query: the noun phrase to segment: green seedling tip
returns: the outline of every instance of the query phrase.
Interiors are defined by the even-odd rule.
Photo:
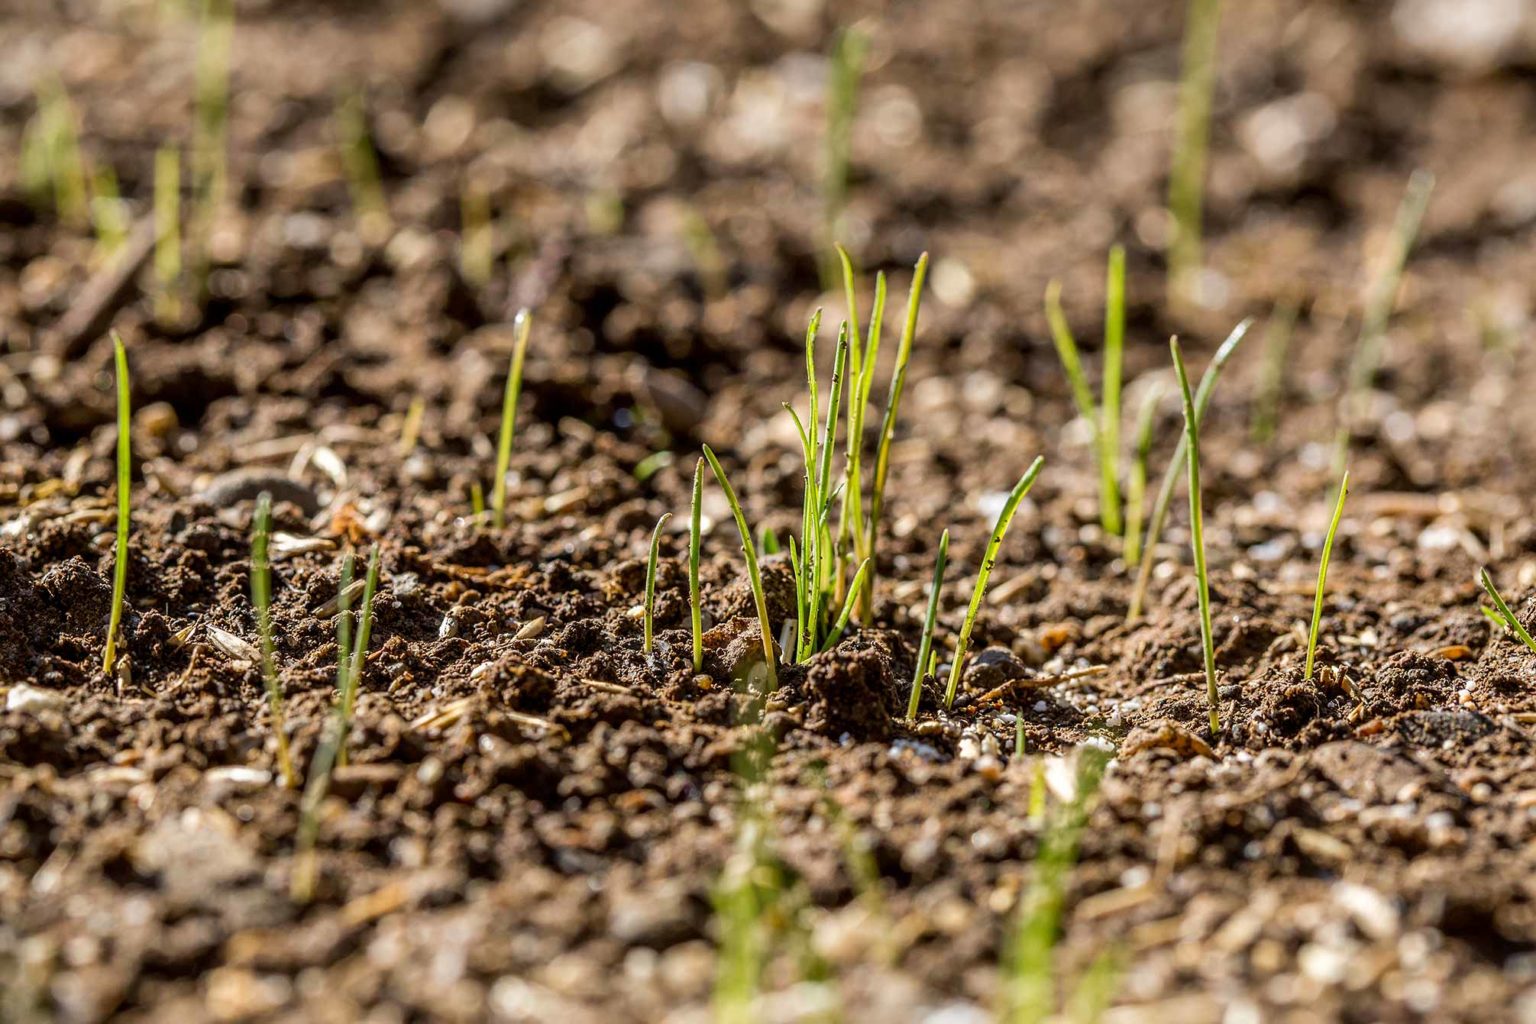
[[[654,643],[654,608],[657,568],[660,542],[663,529],[672,516],[672,512],[662,513],[653,530],[649,546],[645,586],[644,613],[644,653],[650,656]]]
[[[253,531],[251,555],[251,582],[252,600],[256,613],[259,638],[262,676],[267,691],[273,731],[276,738],[278,764],[284,787],[293,788],[296,782],[285,725],[284,696],[281,680],[276,667],[271,608],[271,568],[269,554],[272,497],[264,490],[257,498],[253,520]]]
[[[1117,244],[1110,249],[1106,273],[1106,305],[1104,335],[1104,363],[1101,412],[1098,433],[1099,446],[1101,523],[1108,534],[1118,536],[1124,532],[1119,486],[1121,400],[1125,319],[1125,252],[1123,246]]]
[[[705,460],[701,457],[696,462],[692,486],[689,543],[689,573],[688,577],[694,672],[700,674],[703,670],[703,635],[700,572],[702,533],[702,476]]]
[[[1145,531],[1139,568],[1126,619],[1133,621],[1140,617],[1151,576],[1153,561],[1152,554],[1159,541],[1179,478],[1183,472],[1188,449],[1186,436],[1181,436],[1164,476]],[[1222,371],[1250,330],[1252,323],[1251,317],[1239,323],[1223,342],[1203,375],[1195,395],[1195,408],[1197,423],[1202,421]]]
[[[1534,652],[1536,652],[1536,641],[1512,611],[1496,587],[1487,568],[1481,568],[1479,578],[1482,586],[1494,604],[1494,613],[1488,617],[1498,620],[1523,643]]]
[[[525,308],[518,311],[514,323],[514,348],[510,357],[508,375],[506,381],[498,441],[496,469],[493,485],[493,527],[499,530],[506,526],[507,479],[515,431],[517,406],[521,390],[526,354],[531,327],[531,312]]]
[[[932,643],[941,597],[943,574],[946,566],[950,532],[946,529],[942,532],[937,552],[933,577],[924,619],[924,623],[909,698],[906,717],[909,722],[915,720],[921,698],[921,685],[928,668],[933,647]]]
[[[1194,557],[1200,618],[1202,649],[1206,677],[1210,727],[1213,736],[1219,734],[1219,697],[1214,656],[1214,647],[1208,576],[1203,534],[1203,514],[1199,467],[1199,416],[1177,339],[1170,339],[1170,347],[1183,400],[1188,454],[1187,460],[1192,552]]]
[[[1044,463],[1043,457],[1037,457],[1009,494],[999,514],[987,546],[970,602],[955,649],[945,696],[945,709],[952,707],[957,691],[965,655],[990,575],[1008,527],[1019,505],[1034,483]]]
[[[748,571],[750,585],[759,621],[768,689],[777,689],[777,656],[774,646],[773,632],[762,582],[759,564],[751,532],[738,498],[718,460],[708,445],[704,445],[702,450],[717,481],[725,494],[737,526]]]
[[[117,665],[117,649],[123,616],[128,560],[128,544],[131,526],[131,386],[125,346],[117,332],[112,331],[117,403],[117,442],[116,446],[117,492],[117,520],[114,550],[114,567],[111,609],[103,662],[103,671],[110,679]]]
[[[1319,636],[1327,575],[1333,544],[1341,519],[1348,491],[1349,474],[1345,471],[1339,483],[1337,500],[1321,554],[1304,668],[1304,680],[1310,681],[1313,676],[1315,652]]]

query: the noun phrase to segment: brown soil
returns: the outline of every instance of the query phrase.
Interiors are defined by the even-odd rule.
[[[238,4],[230,127],[232,206],[219,225],[202,313],[169,329],[138,282],[101,282],[88,233],[23,200],[15,159],[0,160],[0,692],[0,1020],[707,1020],[721,925],[709,900],[738,833],[746,699],[731,686],[759,642],[736,537],[720,492],[706,488],[707,677],[691,672],[684,515],[698,443],[722,452],[754,523],[797,529],[800,469],[782,402],[801,396],[799,342],[818,295],[823,60],[835,17],[818,3],[603,0]],[[1534,656],[1479,615],[1475,568],[1486,561],[1529,622],[1536,571],[1536,434],[1526,336],[1536,270],[1536,47],[1529,23],[1482,50],[1452,29],[1510,5],[1259,0],[1226,5],[1207,204],[1213,307],[1175,318],[1163,300],[1164,199],[1183,4],[1176,2],[854,4],[874,36],[855,133],[848,236],[862,265],[890,272],[895,310],[921,250],[935,256],[895,459],[875,623],[782,678],[761,704],[777,749],[763,793],[778,853],[796,881],[843,1020],[986,1020],[999,992],[998,962],[1041,831],[1028,812],[1035,767],[1089,741],[1117,746],[1069,885],[1063,974],[1113,946],[1124,961],[1114,1012],[1149,1020],[1524,1020],[1536,1013]],[[1163,540],[1147,619],[1125,622],[1131,578],[1095,522],[1096,472],[1039,311],[1046,279],[1060,276],[1077,336],[1094,348],[1106,248],[1129,246],[1128,407],[1167,366],[1166,335],[1177,330],[1200,363],[1234,321],[1302,300],[1275,441],[1248,438],[1263,349],[1251,340],[1217,390],[1202,449],[1224,731],[1209,736],[1183,507]],[[147,215],[154,148],[188,139],[196,27],[143,2],[80,13],[25,1],[0,17],[0,153],[17,154],[37,79],[57,73],[80,113],[85,152],[114,166],[136,216]],[[251,501],[262,488],[278,497],[275,623],[295,758],[308,766],[330,708],[337,653],[329,615],[344,545],[382,544],[383,572],[353,747],[321,814],[317,898],[289,898],[300,797],[274,784],[275,750],[260,672],[211,643],[213,628],[255,641],[248,572]],[[1352,464],[1353,490],[1334,558],[1317,680],[1299,667],[1330,488],[1329,446],[1362,296],[1408,173],[1424,166],[1440,177]],[[960,703],[945,715],[930,690],[915,727],[901,721],[938,532],[953,531],[940,638],[957,632],[999,494],[1042,452],[1048,464],[1003,547]],[[111,594],[111,346],[81,306],[115,290],[107,317],[131,348],[137,458],[123,674],[100,673]],[[470,485],[488,478],[514,308],[537,309],[505,531],[469,523]],[[334,143],[335,97],[364,88],[394,228],[386,242],[360,238]],[[459,197],[471,179],[492,196],[494,276],[477,288],[458,270]],[[637,616],[649,531],[662,511],[674,512],[659,573],[657,653],[644,655]],[[763,1019],[809,1019],[819,996],[772,973]],[[860,897],[848,832],[877,868],[879,901]],[[1165,402],[1153,464],[1160,474],[1181,422]],[[427,409],[415,451],[394,448],[415,398]],[[699,217],[712,231],[718,266],[689,238]],[[1092,666],[1108,671],[1041,688],[1027,682]],[[676,459],[642,481],[634,468],[658,450]]]

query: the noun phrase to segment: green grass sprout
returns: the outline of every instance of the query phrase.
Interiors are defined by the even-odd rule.
[[[337,713],[340,723],[340,745],[337,752],[337,764],[344,766],[348,760],[347,740],[351,729],[357,696],[366,664],[366,656],[370,645],[374,614],[374,601],[379,575],[380,548],[376,542],[370,551],[365,585],[360,608],[356,633],[348,660],[345,681],[338,696]]]
[[[916,262],[910,286],[907,309],[878,436],[866,531],[866,553],[870,560],[870,578],[864,593],[860,619],[867,624],[873,620],[873,599],[878,569],[877,550],[896,422],[903,395],[918,322],[922,291],[926,276],[929,258],[925,251]]]
[[[673,513],[667,512],[661,515],[653,530],[649,547],[645,585],[644,616],[644,653],[650,656],[654,643],[654,609],[657,567],[662,530]]]
[[[1215,81],[1221,0],[1188,0],[1184,28],[1178,118],[1169,183],[1169,209],[1172,221],[1172,237],[1168,253],[1168,288],[1170,305],[1176,308],[1196,298],[1194,294],[1202,261],[1202,217],[1210,122]]]
[[[1040,809],[1046,820],[1033,865],[1031,880],[1021,899],[1018,922],[1006,953],[1002,1019],[1010,1024],[1040,1024],[1055,1017],[1055,981],[1059,974],[1056,953],[1060,940],[1068,877],[1077,859],[1078,850],[1092,802],[1102,781],[1109,755],[1096,747],[1080,746],[1077,755],[1075,791],[1069,802],[1048,816]],[[1104,982],[1091,969],[1080,984]]]
[[[182,269],[182,249],[180,219],[181,158],[174,147],[163,147],[156,152],[154,167],[154,198],[153,217],[155,228],[155,241],[153,263],[156,286],[155,306],[156,316],[161,322],[174,323],[181,318],[181,309],[179,292]]]
[[[1366,397],[1381,362],[1387,324],[1396,305],[1405,266],[1417,236],[1435,184],[1435,177],[1425,170],[1416,170],[1411,176],[1394,220],[1386,261],[1367,298],[1359,335],[1349,369],[1348,388],[1343,401],[1334,454],[1334,472],[1342,473],[1348,460],[1350,444],[1363,416]]]
[[[486,512],[483,487],[479,481],[471,481],[470,489],[471,515],[477,524],[483,524]]]
[[[1110,534],[1119,535],[1124,532],[1119,489],[1121,402],[1125,317],[1125,252],[1122,245],[1111,246],[1106,271],[1106,304],[1104,338],[1104,365],[1101,413],[1098,432],[1101,481],[1101,516],[1105,528]]]
[[[1219,706],[1208,576],[1203,531],[1203,513],[1199,461],[1199,416],[1178,342],[1176,338],[1170,340],[1170,347],[1183,400],[1188,458],[1187,456],[1191,543],[1195,569],[1200,619],[1202,648],[1207,687],[1210,726],[1213,736],[1220,733]]]
[[[531,313],[526,309],[520,309],[514,320],[514,349],[509,362],[509,369],[505,387],[497,452],[496,473],[493,484],[493,527],[499,530],[505,527],[506,517],[507,480],[515,431],[517,406],[521,390],[526,354],[531,327]]]
[[[365,241],[374,244],[384,241],[393,230],[377,156],[370,136],[363,95],[355,90],[346,95],[337,108],[337,128],[341,161],[357,219],[359,232]]]
[[[1282,300],[1274,309],[1266,326],[1263,344],[1263,367],[1254,403],[1251,430],[1252,439],[1257,444],[1265,445],[1273,440],[1278,424],[1280,402],[1283,396],[1287,356],[1299,311],[1299,301],[1293,297]]]
[[[1321,554],[1317,582],[1305,661],[1304,680],[1311,681],[1313,674],[1315,653],[1318,640],[1324,601],[1324,593],[1333,544],[1341,519],[1348,491],[1349,475],[1346,471],[1340,480],[1336,504]]]
[[[296,784],[296,777],[290,753],[285,724],[283,687],[276,667],[271,610],[271,568],[269,556],[272,499],[270,493],[264,491],[258,496],[253,519],[253,533],[250,564],[252,600],[256,611],[260,648],[262,677],[268,694],[269,707],[276,739],[278,763],[284,787],[293,788]]]
[[[852,131],[857,105],[858,89],[869,44],[867,34],[855,27],[848,27],[838,33],[831,53],[826,108],[826,150],[824,183],[824,225],[828,258],[823,264],[824,287],[830,291],[836,278],[834,262],[831,258],[831,247],[839,241],[842,220],[849,189]]]
[[[340,695],[348,689],[352,657],[350,602],[355,562],[355,554],[349,550],[344,556],[340,570],[337,603],[337,700],[311,763],[300,805],[300,821],[295,844],[295,859],[290,880],[290,896],[296,903],[307,903],[313,898],[316,870],[314,849],[318,833],[318,810],[328,792],[330,780],[345,734],[340,714]]]
[[[703,636],[700,570],[702,535],[702,476],[705,460],[701,458],[696,461],[693,479],[690,508],[689,555],[688,583],[689,587],[693,661],[694,673],[701,673],[703,669]]]
[[[130,230],[129,218],[121,197],[116,174],[109,165],[103,164],[96,167],[92,179],[93,193],[90,204],[92,224],[97,236],[100,256],[107,261],[118,252],[126,241]]]
[[[856,570],[838,618],[821,642],[818,652],[825,652],[832,649],[839,641],[846,630],[853,609],[861,593],[866,589],[871,563],[870,559],[865,559]]]
[[[737,496],[718,460],[708,445],[704,445],[702,450],[716,479],[726,496],[739,532],[760,628],[768,690],[777,689],[777,656],[774,646],[773,632],[752,534]]]
[[[1148,519],[1137,577],[1129,605],[1127,620],[1133,621],[1139,618],[1142,612],[1154,562],[1152,555],[1160,539],[1179,478],[1183,474],[1188,450],[1186,436],[1180,436]],[[1252,319],[1245,319],[1236,326],[1217,351],[1202,377],[1195,396],[1196,421],[1202,421],[1223,369],[1251,328]]]
[[[131,524],[131,386],[125,346],[118,332],[112,331],[117,403],[117,434],[116,455],[117,483],[117,520],[114,550],[114,567],[111,610],[103,661],[103,671],[110,679],[117,664],[117,649],[123,614],[129,553],[128,547]]]
[[[985,551],[971,599],[954,652],[945,698],[945,709],[952,707],[958,687],[965,655],[991,572],[996,563],[998,553],[1009,525],[1019,505],[1034,483],[1044,463],[1043,457],[1037,457],[1009,494],[999,514]]]
[[[1532,651],[1536,651],[1536,641],[1512,611],[1496,587],[1487,568],[1481,568],[1479,578],[1482,586],[1494,604],[1494,611],[1491,615],[1485,609],[1485,614],[1501,623]]]
[[[461,229],[460,264],[464,279],[476,288],[484,289],[492,279],[494,260],[490,200],[489,195],[476,183],[466,182],[460,196]]]
[[[857,301],[851,259],[842,247],[836,249],[842,265],[846,298],[850,311],[849,320],[852,345],[850,353],[852,385],[848,409],[848,434],[844,467],[842,502],[836,548],[838,564],[835,582],[840,589],[844,576],[844,565],[852,549],[852,557],[867,561],[869,539],[864,518],[862,458],[865,423],[882,330],[886,295],[885,274],[877,273],[874,301],[865,345],[861,354],[857,343],[856,308]]]
[[[1138,413],[1135,449],[1126,496],[1126,528],[1123,555],[1127,567],[1136,567],[1142,556],[1141,544],[1148,470],[1157,410],[1163,395],[1162,387],[1156,381],[1145,394]]]
[[[1111,247],[1106,268],[1106,309],[1104,343],[1104,360],[1101,403],[1096,405],[1082,365],[1081,355],[1062,308],[1060,283],[1053,280],[1048,284],[1045,295],[1045,309],[1053,342],[1068,379],[1075,405],[1079,413],[1091,425],[1100,474],[1099,521],[1106,533],[1119,537],[1124,529],[1119,489],[1119,448],[1124,336],[1124,289],[1125,259],[1123,246]]]
[[[933,636],[939,610],[944,570],[946,566],[950,532],[946,529],[942,532],[937,552],[932,583],[930,590],[908,703],[906,717],[909,722],[915,720],[921,698],[921,685],[928,667],[933,646]]]
[[[87,174],[79,143],[78,117],[61,82],[56,77],[45,77],[36,86],[37,115],[27,129],[21,152],[21,181],[34,202],[40,205],[50,200],[59,216],[66,224],[76,228],[85,227],[90,221]]]

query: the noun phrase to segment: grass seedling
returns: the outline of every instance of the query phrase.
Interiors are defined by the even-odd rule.
[[[470,485],[470,496],[472,517],[477,524],[483,524],[486,510],[485,505],[483,487],[479,481],[473,481]]]
[[[1479,575],[1480,583],[1494,604],[1494,610],[1491,615],[1485,610],[1489,617],[1501,623],[1532,651],[1536,653],[1536,641],[1512,611],[1496,587],[1487,569],[1482,567]]]
[[[264,491],[258,496],[253,519],[253,533],[251,555],[251,583],[252,599],[256,612],[260,647],[262,676],[268,694],[269,708],[276,738],[278,763],[284,787],[292,789],[296,782],[285,725],[283,687],[276,667],[271,610],[271,570],[269,556],[269,544],[271,524],[271,494]]]
[[[93,195],[90,204],[92,223],[97,236],[99,252],[103,260],[108,260],[117,253],[127,239],[130,227],[129,219],[120,195],[117,177],[110,166],[103,164],[96,168],[92,178]]]
[[[507,480],[514,437],[517,407],[521,389],[524,365],[531,326],[531,314],[526,308],[517,313],[514,323],[514,349],[509,362],[509,369],[505,386],[497,453],[496,473],[493,483],[492,525],[499,530],[505,527]]]
[[[359,91],[352,91],[342,100],[337,109],[337,127],[342,165],[356,215],[360,234],[365,241],[376,244],[387,238],[392,228],[377,157],[370,137],[363,97]]]
[[[1123,555],[1127,567],[1137,567],[1142,555],[1141,543],[1148,469],[1157,409],[1162,397],[1162,388],[1155,382],[1144,397],[1138,413],[1135,451],[1126,493],[1126,528]]]
[[[401,429],[397,445],[397,453],[403,459],[412,454],[417,446],[426,409],[426,401],[420,394],[413,397],[402,420]]]
[[[491,222],[490,199],[484,189],[473,183],[465,183],[460,196],[461,228],[460,267],[465,280],[477,289],[484,289],[492,278],[494,261]]]
[[[1263,343],[1264,355],[1260,381],[1254,403],[1251,433],[1254,443],[1264,445],[1273,440],[1278,423],[1279,408],[1284,388],[1286,361],[1295,324],[1299,311],[1299,302],[1294,298],[1287,298],[1275,307],[1267,324]]]
[[[1321,622],[1327,573],[1334,541],[1341,519],[1348,490],[1348,472],[1340,480],[1337,499],[1330,526],[1326,535],[1321,555],[1305,661],[1304,680],[1309,681],[1313,678],[1314,660]]]
[[[156,152],[154,167],[154,209],[155,241],[153,262],[156,285],[155,307],[157,320],[173,323],[180,319],[179,285],[182,269],[182,251],[180,225],[180,155],[173,147],[164,147]]]
[[[123,615],[128,561],[128,546],[131,523],[131,387],[125,347],[120,336],[113,330],[114,359],[117,403],[117,520],[114,550],[114,568],[111,609],[103,662],[103,672],[110,680],[117,663],[117,648]]]
[[[1202,211],[1212,99],[1215,83],[1221,0],[1188,0],[1184,30],[1177,130],[1169,184],[1169,208],[1173,223],[1168,258],[1168,288],[1170,305],[1176,308],[1193,299],[1202,260]]]
[[[774,648],[773,634],[756,551],[751,532],[738,498],[718,460],[708,445],[703,445],[703,452],[717,481],[725,493],[738,529],[748,570],[750,585],[759,621],[766,676],[766,690],[777,689],[777,655]]]
[[[27,129],[22,149],[21,174],[23,186],[39,206],[50,198],[57,213],[64,222],[77,229],[90,223],[87,174],[80,150],[76,114],[61,83],[55,78],[44,78],[36,87],[37,115]]]
[[[702,533],[702,476],[705,460],[701,457],[696,463],[692,486],[689,543],[689,556],[688,583],[689,587],[693,666],[695,673],[703,672],[703,635],[700,572]]]
[[[945,709],[952,707],[957,691],[966,652],[989,578],[1008,527],[1019,505],[1032,486],[1044,463],[1043,457],[1037,457],[1010,492],[999,514],[985,551],[971,599],[954,652],[945,698]]]
[[[1094,747],[1085,746],[1078,748],[1075,792],[1069,802],[1048,817],[1033,865],[1032,877],[1020,903],[1019,922],[1011,941],[1005,964],[1003,1020],[1011,1024],[1040,1024],[1052,1018],[1055,1010],[1056,949],[1060,939],[1068,876],[1076,862],[1081,837],[1093,799],[1102,780],[1109,755]],[[1111,988],[1097,962],[1079,983],[1078,998],[1093,999],[1106,987]]]
[[[1210,728],[1213,735],[1219,734],[1219,699],[1214,654],[1214,646],[1208,577],[1203,532],[1203,513],[1199,466],[1199,415],[1176,337],[1170,340],[1170,347],[1183,400],[1187,449],[1188,483],[1191,541],[1197,584],[1203,658],[1206,677]]]
[[[337,701],[312,761],[301,800],[300,823],[296,839],[295,863],[290,883],[290,895],[296,902],[306,903],[312,898],[315,879],[314,848],[318,831],[318,809],[327,794],[331,777],[346,731],[340,715],[340,695],[348,689],[352,660],[350,601],[355,561],[355,555],[348,550],[343,559],[339,576],[337,628],[338,665],[337,670]]]
[[[909,722],[915,720],[921,698],[921,685],[927,671],[933,646],[932,641],[940,604],[943,576],[946,565],[949,540],[949,533],[946,528],[941,535],[936,558],[934,574],[930,591],[910,693],[906,717]]]
[[[1188,450],[1186,436],[1181,436],[1162,481],[1147,524],[1137,578],[1132,594],[1127,617],[1130,622],[1140,617],[1150,581],[1153,564],[1152,554],[1158,543],[1170,509],[1172,498],[1180,476],[1184,470]],[[1216,353],[1201,380],[1195,396],[1196,421],[1202,421],[1222,371],[1251,327],[1252,320],[1244,319],[1228,336]]]
[[[191,248],[197,294],[202,295],[205,284],[214,223],[226,200],[228,185],[228,128],[230,62],[234,28],[234,0],[203,0],[200,18],[200,32],[195,73],[194,129],[190,156],[193,204],[189,221],[192,238]]]
[[[1344,397],[1334,453],[1334,472],[1341,475],[1345,467],[1353,434],[1362,416],[1366,397],[1381,361],[1387,323],[1396,305],[1404,268],[1421,225],[1435,182],[1434,175],[1419,169],[1411,175],[1394,222],[1386,262],[1367,299],[1360,332],[1350,366],[1347,391]]]
[[[884,273],[877,274],[874,301],[865,344],[861,353],[858,345],[856,311],[857,300],[852,263],[845,249],[838,245],[836,250],[840,260],[849,315],[850,354],[852,386],[848,408],[848,434],[844,467],[842,501],[835,552],[838,562],[835,582],[839,597],[851,539],[855,557],[865,558],[866,539],[862,502],[862,456],[865,420],[883,326],[886,286]]]
[[[645,585],[644,614],[644,653],[648,656],[652,653],[654,642],[654,608],[657,568],[662,530],[673,514],[667,511],[659,518],[653,530],[649,547]]]
[[[928,267],[928,254],[923,252],[914,266],[905,319],[879,431],[867,522],[864,531],[866,542],[864,553],[870,560],[870,577],[864,593],[860,617],[863,622],[871,622],[873,618],[873,598],[878,570],[877,550],[896,421],[904,391],[920,311],[922,291]]]
[[[823,189],[826,242],[829,259],[823,263],[825,289],[830,290],[836,278],[835,263],[830,259],[832,246],[838,241],[848,189],[852,128],[856,110],[858,89],[869,41],[864,32],[851,26],[838,34],[831,53],[826,108],[826,163]]]
[[[336,713],[340,723],[339,735],[340,739],[336,759],[337,764],[345,766],[348,760],[347,745],[357,697],[371,639],[373,620],[373,602],[378,583],[380,552],[379,545],[373,544],[370,554],[355,639],[345,667],[345,678],[337,699]]]
[[[1091,424],[1100,472],[1100,522],[1105,532],[1118,537],[1124,530],[1119,490],[1119,440],[1124,331],[1124,251],[1122,246],[1111,247],[1106,270],[1106,305],[1102,402],[1096,407],[1082,366],[1080,353],[1062,310],[1060,282],[1053,281],[1048,284],[1045,299],[1046,313],[1054,344],[1067,376],[1078,413]]]

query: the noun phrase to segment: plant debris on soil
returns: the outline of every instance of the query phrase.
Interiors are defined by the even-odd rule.
[[[1527,5],[1456,0],[1246,0],[1226,5],[1218,47],[1199,303],[1167,303],[1165,206],[1179,82],[1181,0],[907,4],[681,0],[462,0],[233,4],[226,198],[206,233],[205,294],[168,317],[151,264],[155,151],[193,141],[201,4],[14,4],[0,19],[0,925],[0,1020],[711,1021],[723,930],[715,895],[747,823],[769,836],[825,974],[816,985],[775,962],[756,1006],[759,1020],[990,1021],[1044,825],[1034,803],[1070,800],[1074,750],[1114,751],[1066,878],[1058,970],[1074,979],[1107,950],[1120,966],[1108,1020],[1536,1021],[1536,656],[1480,610],[1485,564],[1519,620],[1536,627],[1536,410],[1529,334],[1536,261],[1536,40]],[[700,445],[718,452],[754,528],[798,534],[803,467],[785,403],[803,399],[803,331],[815,307],[842,319],[842,291],[826,288],[825,106],[832,39],[856,22],[867,35],[840,224],[866,304],[879,269],[900,297],[921,252],[933,254],[886,491],[872,618],[754,694],[763,640],[729,506],[707,473],[703,494],[703,672],[693,667],[686,514]],[[1196,376],[1237,321],[1297,309],[1271,439],[1252,440],[1267,383],[1259,331],[1232,360],[1199,430],[1221,732],[1211,733],[1187,516],[1179,501],[1156,548],[1147,614],[1126,620],[1135,574],[1100,524],[1096,434],[1077,414],[1040,303],[1052,278],[1095,375],[1107,250],[1126,246],[1125,409],[1159,386],[1150,474],[1159,480],[1183,428],[1167,352],[1175,332]],[[271,625],[293,763],[305,772],[332,716],[340,558],[380,544],[381,574],[348,750],[318,811],[312,898],[291,896],[303,791],[282,786],[249,575],[252,514],[270,493]],[[1351,423],[1350,496],[1334,543],[1313,678],[1302,671],[1319,554],[1332,512],[1334,437],[1363,304],[1411,172],[1437,175],[1376,374]],[[108,259],[91,227],[26,194],[19,155],[45,81],[67,94],[85,159],[114,172],[131,229]],[[930,677],[912,722],[906,712],[940,533],[951,533],[935,638],[941,681],[1005,491],[1039,453],[1046,464],[1002,544],[952,708]],[[125,339],[132,371],[133,506],[118,664],[102,673],[114,569],[116,412],[110,327]],[[534,310],[501,530],[471,510],[491,488],[516,310]],[[361,203],[339,108],[358,103],[387,210]],[[761,576],[772,622],[796,617],[789,557],[764,553]],[[652,646],[645,651],[646,555],[661,515]],[[765,735],[775,749],[752,780],[740,760]]]

